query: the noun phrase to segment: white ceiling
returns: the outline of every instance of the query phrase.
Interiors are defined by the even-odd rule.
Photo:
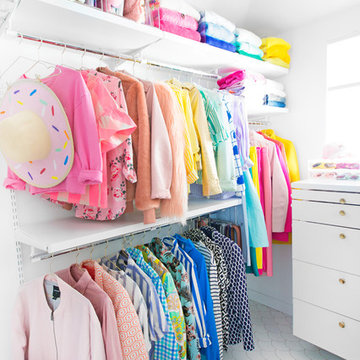
[[[360,0],[193,0],[188,2],[200,9],[205,8],[216,12],[236,23],[238,26],[247,28],[256,32],[261,36],[268,35],[276,35],[284,31],[310,22],[325,16],[353,6],[360,5]]]

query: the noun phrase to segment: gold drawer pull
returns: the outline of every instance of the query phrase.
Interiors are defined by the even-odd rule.
[[[343,198],[342,198],[338,201],[342,204],[345,204],[346,202],[347,201]]]
[[[345,284],[346,282],[346,280],[341,278],[339,280],[340,285],[341,284]]]
[[[339,213],[341,216],[345,216],[346,214],[344,210],[340,210]]]
[[[341,328],[345,328],[345,323],[343,322],[339,322],[339,327]]]
[[[346,235],[342,233],[339,235],[340,239],[345,239],[346,237]]]

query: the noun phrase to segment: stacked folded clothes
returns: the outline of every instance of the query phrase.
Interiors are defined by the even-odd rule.
[[[223,89],[232,90],[239,89],[239,88],[243,89],[243,80],[245,79],[246,75],[246,74],[245,70],[240,69],[218,80],[217,83],[219,87],[220,90],[225,90]]]
[[[281,83],[265,78],[262,74],[243,70],[244,69],[226,68],[218,71],[225,76],[217,81],[220,91],[225,89],[234,94],[244,96],[247,108],[249,112],[255,112],[263,106],[270,106],[284,108],[286,107],[286,95],[284,91],[284,87]]]
[[[150,0],[149,4],[151,13],[150,21],[152,25],[161,29],[162,30],[187,38],[197,41],[200,41],[200,35],[197,30],[198,28],[198,19],[200,19],[200,14],[188,4],[182,1],[168,0]]]
[[[277,65],[287,68],[289,68],[290,64],[290,57],[288,52],[291,47],[289,43],[282,39],[270,37],[262,39],[262,43],[260,48],[264,51],[263,59],[268,62]]]
[[[228,20],[213,12],[205,10],[200,12],[201,18],[199,25],[198,30],[201,36],[201,42],[233,52],[237,49],[233,43],[235,40],[234,29],[235,31],[235,25]]]
[[[284,108],[286,107],[286,93],[284,92],[284,88],[283,84],[280,83],[266,78],[265,89],[264,105],[277,107]]]
[[[262,43],[261,38],[256,35],[250,31],[240,28],[236,28],[234,33],[236,37],[234,43],[236,47],[236,51],[240,54],[248,56],[256,59],[261,60],[264,54],[260,47]]]

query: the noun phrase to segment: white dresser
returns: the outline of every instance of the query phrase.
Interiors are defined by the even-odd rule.
[[[293,329],[294,335],[348,360],[360,360],[360,184],[344,182],[319,182],[311,180],[292,183],[293,193]]]

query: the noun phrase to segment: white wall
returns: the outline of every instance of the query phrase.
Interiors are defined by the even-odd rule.
[[[289,73],[283,80],[286,87],[288,98],[289,114],[272,118],[271,122],[279,135],[293,141],[297,151],[300,166],[301,178],[306,178],[308,160],[315,159],[322,155],[322,147],[325,141],[326,111],[326,61],[327,43],[360,34],[360,5],[351,9],[320,19],[313,23],[292,30],[279,35],[292,45],[291,54],[291,69]],[[283,311],[291,313],[292,305],[292,273],[291,246],[283,245],[274,245],[274,277],[270,279],[249,277],[248,281],[250,294],[252,298]],[[344,56],[344,66],[346,66],[346,60]]]

